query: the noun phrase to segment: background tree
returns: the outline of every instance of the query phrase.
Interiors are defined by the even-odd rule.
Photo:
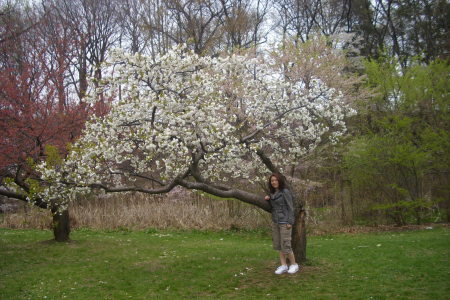
[[[339,34],[351,34],[351,40],[347,39],[347,43],[358,49],[360,54],[366,57],[377,57],[388,49],[390,54],[397,56],[404,68],[414,56],[420,56],[424,62],[428,63],[437,58],[443,58],[448,56],[449,24],[449,2],[444,0],[433,1],[425,0],[395,1],[379,0],[373,1],[361,0],[336,1],[332,0],[276,0],[277,15],[275,19],[278,23],[283,37],[292,36],[303,42],[318,33],[328,37]]]
[[[70,61],[70,81],[77,94],[80,102],[86,94],[88,86],[87,81],[89,77],[94,77],[99,81],[102,77],[100,66],[107,56],[109,50],[116,45],[119,39],[120,33],[118,26],[119,22],[119,17],[116,9],[117,5],[116,1],[96,0],[78,1],[56,0],[43,0],[41,4],[41,8],[44,14],[50,18],[52,26],[56,23],[63,27],[65,31],[69,32],[73,41],[72,45],[73,51],[66,59]]]
[[[353,13],[358,21],[353,27],[352,31],[358,36],[361,52],[364,56],[376,58],[388,49],[390,55],[396,55],[404,68],[416,56],[420,56],[423,62],[429,63],[437,58],[443,58],[448,55],[449,25],[449,1],[430,1],[426,0],[392,1],[379,0],[375,1],[353,1]]]
[[[387,40],[384,42],[392,48],[392,54],[396,55],[400,61],[402,66],[406,66],[407,61],[414,56],[419,55],[423,57],[424,61],[428,62],[448,52],[448,42],[449,34],[448,29],[449,5],[448,1],[425,1],[421,0],[401,1],[389,1],[377,0],[376,7],[380,12],[383,21],[386,27]]]
[[[352,26],[357,22],[355,5],[361,5],[364,0],[349,0],[341,1],[329,0],[325,1],[321,0],[299,0],[295,1],[289,0],[276,0],[275,5],[277,10],[276,19],[279,23],[281,30],[282,37],[290,36],[301,42],[305,42],[311,38],[319,34],[329,37],[344,33],[352,32]]]
[[[119,26],[121,29],[120,39],[119,43],[121,48],[129,50],[132,53],[143,53],[149,47],[149,40],[145,34],[144,24],[142,19],[146,11],[144,4],[144,1],[138,0],[127,0],[125,1],[120,1],[120,8],[118,11],[119,16],[118,17]]]
[[[169,39],[170,43],[168,46],[184,43],[188,45],[198,54],[206,54],[208,50],[213,50],[220,38],[220,30],[221,24],[220,19],[224,11],[220,1],[202,1],[180,0],[170,0],[168,1],[163,1],[157,6],[152,3],[153,1],[149,3],[154,9],[153,13],[147,20],[147,28],[153,33],[160,34]],[[158,18],[152,18],[156,12]],[[170,49],[166,45],[166,50]]]
[[[226,0],[220,0],[224,9],[224,13],[222,19],[222,31],[224,50],[232,50],[236,48],[241,49],[252,48],[256,49],[258,45],[266,41],[268,32],[268,30],[264,28],[269,10],[269,1],[265,0],[250,1],[248,0],[239,0],[229,1],[229,5]]]
[[[387,57],[382,60],[368,62],[367,69],[370,84],[378,88],[379,94],[360,110],[360,135],[350,145],[345,164],[347,173],[356,191],[364,189],[371,195],[368,207],[386,213],[397,225],[405,225],[413,220],[419,224],[437,214],[433,213],[441,205],[448,220],[448,197],[444,196],[449,191],[448,173],[450,120],[448,116],[449,99],[448,90],[448,78],[449,66],[447,62],[436,61],[428,65],[415,64],[407,68],[403,74],[399,72],[399,60]]]
[[[58,34],[50,35],[40,29],[49,26],[45,15],[34,15],[30,9],[27,16],[21,6],[6,5],[2,7],[1,22],[6,26],[0,46],[2,55],[0,70],[0,177],[2,184],[0,194],[27,202],[36,191],[39,177],[31,167],[49,155],[55,159],[58,155],[66,152],[66,144],[78,135],[86,117],[86,111],[66,93],[65,79],[68,72],[66,57],[70,52],[71,38],[63,33],[64,29],[54,23],[52,30]],[[70,231],[68,210],[60,208],[61,198],[47,203],[38,197],[32,203],[41,208],[50,209],[53,214],[53,224],[54,234],[57,241],[67,241]]]
[[[231,51],[235,48],[249,48],[260,44],[264,42],[269,30],[264,27],[269,10],[268,0],[262,0],[255,1],[241,0],[200,1],[188,0],[172,0],[168,1],[152,0],[138,1],[144,8],[141,19],[143,24],[143,28],[149,40],[149,52],[153,55],[165,53],[174,45],[185,44],[199,55],[216,55],[223,51]]]

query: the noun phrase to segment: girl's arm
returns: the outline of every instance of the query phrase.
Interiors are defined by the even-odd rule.
[[[286,201],[288,208],[288,223],[291,225],[295,224],[294,223],[294,210],[292,193],[287,189],[285,189],[284,192],[284,197]]]

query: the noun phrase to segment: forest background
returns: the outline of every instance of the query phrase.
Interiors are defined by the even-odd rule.
[[[329,84],[344,89],[349,102],[358,114],[347,119],[348,133],[336,145],[324,144],[298,161],[289,172],[295,192],[305,203],[309,231],[341,230],[347,226],[424,224],[430,222],[448,222],[450,218],[449,179],[450,146],[449,93],[449,36],[450,4],[446,1],[413,0],[409,1],[357,0],[330,1],[307,0],[221,0],[211,1],[181,0],[112,0],[50,0],[28,1],[0,1],[0,161],[1,195],[26,201],[22,194],[15,194],[7,186],[12,182],[26,191],[32,190],[35,176],[32,166],[37,161],[55,159],[56,153],[64,154],[65,144],[75,140],[89,114],[104,114],[108,109],[107,104],[90,107],[83,100],[89,89],[88,78],[102,79],[102,71],[97,67],[107,60],[112,49],[120,47],[132,53],[140,53],[153,57],[167,52],[172,46],[182,43],[199,55],[212,56],[243,52],[268,53],[275,48],[285,50],[295,62],[297,71],[307,78],[310,73],[327,78]],[[142,228],[255,229],[267,228],[270,221],[268,214],[233,199],[217,199],[202,193],[177,189],[168,194],[153,196],[132,193],[81,197],[69,206],[71,226],[109,229]],[[52,217],[45,203],[35,203],[38,208],[2,198],[0,226],[15,228],[49,228]]]

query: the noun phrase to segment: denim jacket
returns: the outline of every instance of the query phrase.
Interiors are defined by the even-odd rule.
[[[291,193],[288,189],[284,189],[276,192],[270,195],[270,203],[272,207],[272,212],[271,210],[272,218],[273,223],[285,223],[293,225],[294,223],[294,215],[293,198]]]

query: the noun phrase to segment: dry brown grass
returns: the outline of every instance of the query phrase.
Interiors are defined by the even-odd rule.
[[[153,196],[138,194],[118,194],[79,200],[70,207],[71,228],[88,228],[104,230],[121,230],[128,229],[132,230],[147,229],[168,229],[230,230],[270,230],[270,215],[255,207],[240,202],[236,200],[218,200],[192,193],[186,192],[182,196],[175,194],[171,194],[163,196]],[[322,235],[342,233],[346,234],[385,231],[392,231],[416,229],[422,229],[437,226],[450,226],[446,224],[427,224],[398,227],[390,225],[367,226],[349,225],[343,225],[338,215],[339,207],[329,207],[321,210],[308,209],[307,220],[307,228],[310,235]],[[49,211],[23,204],[17,212],[0,214],[0,227],[19,229],[33,228],[42,229],[50,229],[51,215]]]
[[[71,204],[70,209],[71,228],[116,229],[145,229],[149,228],[164,229],[168,228],[183,229],[222,230],[235,229],[254,230],[262,228],[269,228],[270,222],[270,215],[260,209],[235,200],[224,200],[212,199],[195,193],[183,191],[184,193],[175,192],[167,195],[117,194],[81,199]],[[23,205],[16,213],[5,213],[0,221],[0,226],[10,228],[50,228],[51,218],[50,212],[27,205]]]
[[[41,209],[25,204],[19,204],[19,210],[15,212],[9,212],[0,214],[0,227],[10,228],[15,229],[25,229],[29,228],[40,229],[49,229],[51,224],[51,216],[50,211]]]
[[[124,194],[112,194],[80,199],[70,205],[70,216],[72,228],[88,228],[104,230],[121,230],[125,229],[136,230],[152,228],[157,229],[169,229],[228,230],[269,230],[271,220],[269,214],[256,207],[234,200],[215,199],[193,192],[179,189],[166,195]],[[320,193],[313,193],[297,192],[305,200],[307,211],[307,229],[310,235],[367,232],[394,229],[380,222],[378,226],[359,226],[342,218],[342,210],[340,206],[334,205],[323,206],[320,200],[325,197]],[[49,211],[41,209],[25,204],[21,204],[16,212],[0,214],[0,227],[19,229],[33,228],[42,229],[49,229],[51,224],[51,215]]]

